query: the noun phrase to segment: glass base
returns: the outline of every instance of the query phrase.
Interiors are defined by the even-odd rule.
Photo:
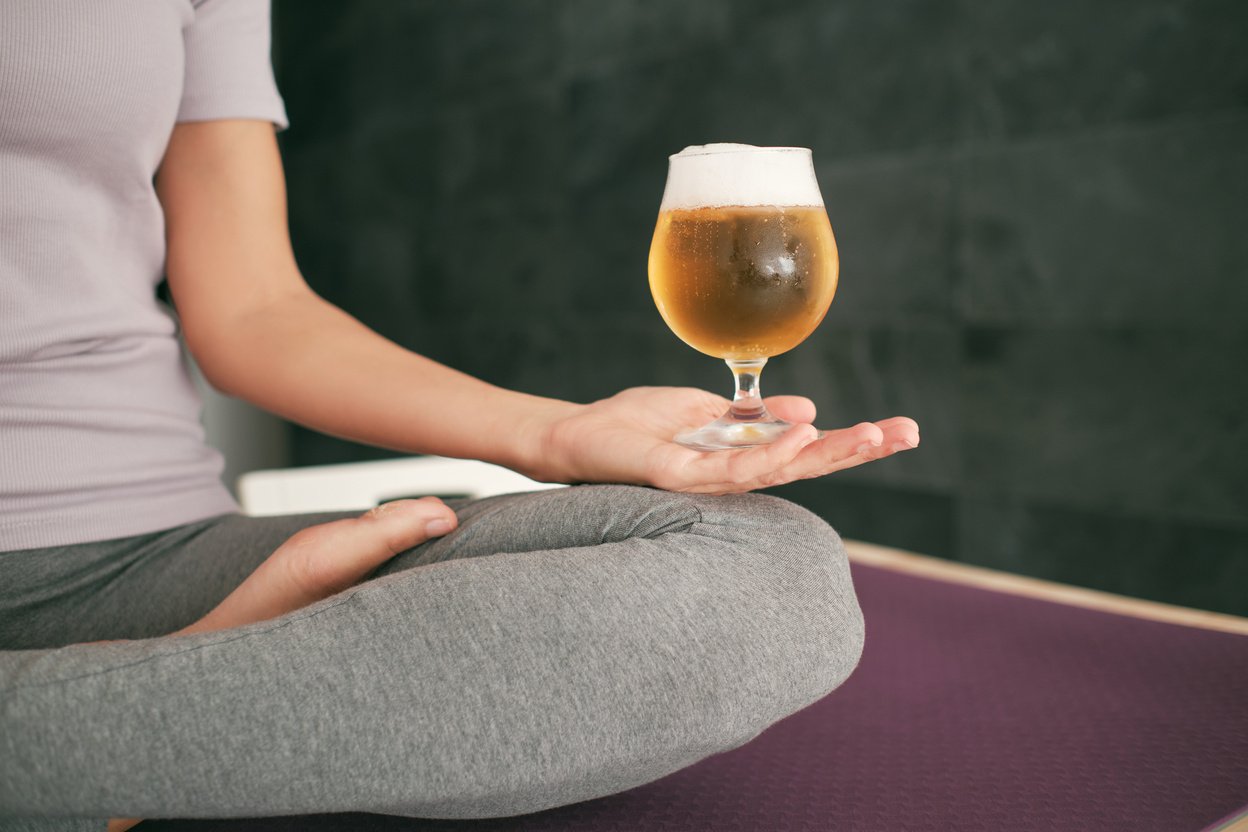
[[[730,413],[693,431],[675,436],[675,442],[695,450],[712,451],[755,447],[772,443],[793,427],[793,423],[771,417],[753,421],[744,421],[732,418]]]
[[[748,448],[770,444],[784,435],[794,424],[774,416],[767,410],[758,387],[758,376],[767,361],[766,357],[745,359],[725,359],[736,380],[736,392],[729,410],[718,419],[692,431],[677,435],[674,439],[676,443],[699,451],[712,451]],[[817,435],[822,438],[825,432],[819,431]]]

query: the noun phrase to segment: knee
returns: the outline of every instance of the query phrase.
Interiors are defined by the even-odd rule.
[[[720,496],[696,495],[625,486],[596,486],[579,489],[581,497],[605,513],[601,542],[632,537],[663,538],[673,551],[706,555],[705,569],[722,577],[730,606],[724,611],[740,621],[742,638],[767,640],[766,662],[779,677],[791,679],[793,700],[806,704],[830,692],[848,677],[859,661],[864,644],[864,623],[852,581],[844,542],[830,525],[810,511],[782,498],[754,493]]]
[[[865,630],[843,541],[833,528],[809,511],[781,498],[756,494],[709,496],[657,492],[653,498],[670,514],[696,515],[696,521],[663,535],[664,550],[695,577],[678,587],[680,601],[691,608],[684,622],[700,649],[696,661],[702,678],[689,677],[691,706],[688,756],[695,758],[709,751],[725,751],[745,743],[773,723],[822,698],[842,684],[856,668],[863,650]],[[696,594],[689,592],[690,583],[696,585]]]
[[[696,584],[715,600],[702,609],[702,624],[715,640],[726,644],[724,673],[732,677],[743,649],[757,662],[760,676],[754,686],[761,689],[770,679],[787,688],[773,699],[792,710],[821,697],[842,683],[856,666],[863,648],[864,628],[842,539],[824,520],[791,502],[770,495],[748,494],[717,496],[687,494],[627,485],[588,485],[505,498],[511,510],[541,517],[539,538],[532,545],[586,546],[642,539],[654,540],[670,557],[663,568],[686,571],[682,592]],[[508,523],[510,536],[526,523]]]
[[[593,545],[643,539],[653,540],[666,555],[658,568],[671,579],[671,590],[682,604],[697,596],[698,614],[688,625],[702,631],[708,643],[720,646],[708,660],[725,692],[747,688],[762,697],[754,712],[773,720],[825,695],[844,681],[856,666],[863,648],[864,627],[841,538],[827,523],[802,507],[769,495],[747,494],[720,496],[694,495],[626,485],[586,485],[480,502],[473,510],[505,526],[511,551]],[[461,513],[462,526],[472,526],[478,519]],[[532,539],[515,540],[523,529],[533,529]]]
[[[658,538],[668,534],[686,532],[704,519],[696,496],[646,487],[623,485],[588,485],[565,490],[568,497],[577,500],[577,515],[594,530],[595,542],[608,543],[637,538]]]
[[[777,718],[823,697],[847,679],[860,661],[865,637],[864,621],[853,585],[844,543],[835,530],[815,514],[786,500],[766,495],[749,494],[694,499],[703,519],[696,531],[723,541],[741,565],[740,610],[746,637],[754,643],[773,680]]]

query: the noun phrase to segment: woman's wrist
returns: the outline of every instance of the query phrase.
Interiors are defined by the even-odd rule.
[[[585,405],[554,399],[525,396],[525,406],[511,424],[499,431],[505,437],[500,446],[500,463],[534,479],[545,482],[569,482],[572,477],[572,460],[565,458],[566,454],[554,443],[555,428],[560,422],[583,409]]]

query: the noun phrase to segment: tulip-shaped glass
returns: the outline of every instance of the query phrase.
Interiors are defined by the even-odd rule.
[[[669,159],[668,177],[649,256],[649,280],[653,298],[666,324],[682,341],[702,353],[725,360],[737,379],[733,402],[723,417],[674,438],[679,443],[702,451],[756,446],[773,442],[793,425],[768,413],[759,390],[759,374],[769,358],[790,350],[807,338],[824,318],[836,291],[839,271],[838,251],[814,172],[811,151],[806,148],[715,144],[689,147]]]

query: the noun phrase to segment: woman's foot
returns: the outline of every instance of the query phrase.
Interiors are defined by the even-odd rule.
[[[385,503],[357,518],[340,520],[307,528],[289,538],[241,584],[207,615],[177,633],[182,634],[225,629],[272,618],[308,605],[350,587],[390,558],[427,540],[447,533],[456,527],[457,519],[453,511],[435,497]]]

